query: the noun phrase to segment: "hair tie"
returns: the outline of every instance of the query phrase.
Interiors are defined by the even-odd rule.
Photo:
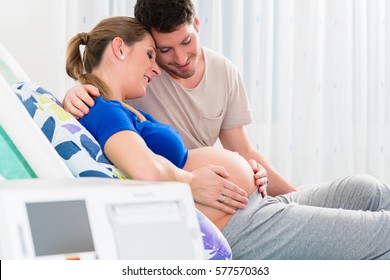
[[[89,39],[89,33],[85,32],[81,32],[80,34],[79,32],[79,36],[81,40],[81,42],[84,46],[85,45],[88,43]]]

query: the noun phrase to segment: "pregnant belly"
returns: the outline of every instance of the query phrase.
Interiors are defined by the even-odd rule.
[[[221,148],[209,147],[194,149],[189,151],[188,159],[184,169],[188,171],[191,171],[200,167],[208,165],[212,165],[223,166],[229,174],[228,180],[234,183],[246,192],[248,196],[256,189],[254,182],[254,174],[252,169],[246,160],[238,154]],[[231,217],[232,215],[217,209],[196,203],[196,207],[204,214],[205,214],[221,231]]]

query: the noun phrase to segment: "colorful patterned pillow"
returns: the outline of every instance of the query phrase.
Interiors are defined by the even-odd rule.
[[[104,177],[124,179],[129,179],[107,159],[98,143],[94,138],[76,119],[63,109],[61,104],[52,94],[33,82],[22,82],[13,86],[14,91],[21,101],[35,122],[39,127],[64,161],[75,177]],[[204,259],[232,259],[232,254],[231,249],[225,238],[216,226],[205,216],[201,212],[197,211],[198,218],[202,234],[204,247]]]
[[[126,178],[122,172],[109,162],[95,139],[76,119],[63,109],[61,103],[50,93],[33,82],[22,82],[12,86],[15,92],[35,122],[41,129],[47,138],[64,161],[75,177],[98,177],[121,178]]]

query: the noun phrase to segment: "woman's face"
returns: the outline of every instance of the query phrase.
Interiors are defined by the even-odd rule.
[[[134,44],[133,46],[129,47],[124,51],[126,71],[124,79],[126,82],[126,98],[129,99],[142,97],[146,92],[146,90],[153,77],[160,75],[160,70],[155,60],[156,56],[155,44],[150,34],[146,34],[145,38],[141,41]]]

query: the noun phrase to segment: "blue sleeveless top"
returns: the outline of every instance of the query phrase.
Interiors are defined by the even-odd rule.
[[[171,126],[157,122],[151,115],[140,111],[146,118],[146,122],[140,122],[135,114],[124,107],[117,101],[109,101],[99,97],[95,99],[95,105],[91,107],[89,113],[80,119],[80,123],[93,135],[103,149],[106,142],[112,135],[118,132],[126,130],[134,131],[142,137],[147,145],[153,152],[166,158],[179,168],[183,168],[186,162],[188,154],[188,150],[185,145],[178,131]]]

